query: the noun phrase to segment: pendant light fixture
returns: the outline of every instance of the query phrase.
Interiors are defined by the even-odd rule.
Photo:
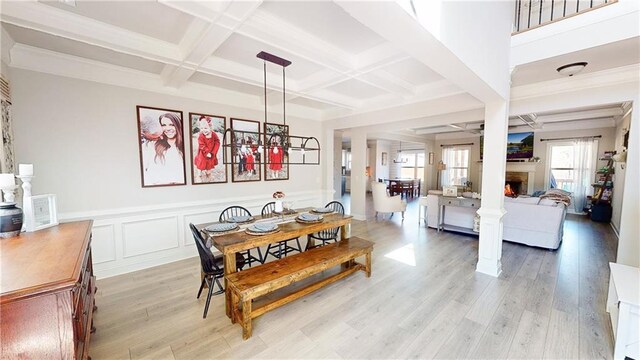
[[[400,147],[398,151],[397,150],[397,155],[393,162],[396,163],[407,163],[407,159],[402,157],[402,143],[400,140]]]

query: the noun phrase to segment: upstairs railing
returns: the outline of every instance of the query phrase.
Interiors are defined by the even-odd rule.
[[[513,33],[515,34],[554,22],[617,2],[617,0],[516,0],[515,14],[514,19],[514,28]]]

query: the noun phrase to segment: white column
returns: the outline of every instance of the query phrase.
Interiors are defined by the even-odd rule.
[[[622,264],[636,267],[640,267],[640,223],[638,220],[640,217],[640,190],[638,186],[638,180],[640,177],[640,97],[636,95],[632,105],[633,107],[630,124],[629,141],[627,151],[624,197],[622,204],[620,227],[616,262]],[[613,191],[616,191],[615,182]]]
[[[357,220],[365,220],[366,218],[365,204],[366,190],[366,157],[367,153],[366,132],[353,130],[351,136],[351,158],[352,162],[351,167],[351,215]]]
[[[478,261],[476,271],[497,277],[501,272],[501,262],[503,225],[502,220],[505,213],[503,205],[504,201],[504,188],[506,165],[506,150],[508,127],[508,104],[505,100],[485,104],[485,120],[482,183],[482,204],[478,212],[481,217]]]

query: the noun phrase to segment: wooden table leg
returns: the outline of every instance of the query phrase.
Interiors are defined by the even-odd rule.
[[[251,317],[252,305],[252,300],[247,300],[242,302],[242,321],[243,335],[243,339],[246,340],[250,338],[252,334],[252,321]]]
[[[340,227],[340,240],[348,239],[350,236],[350,224],[346,224]]]
[[[226,315],[232,319],[231,292],[228,286],[227,279],[228,275],[233,273],[237,271],[236,268],[236,257],[235,253],[231,252],[224,255],[224,270],[225,278],[224,276],[225,292],[225,301]]]
[[[366,276],[369,277],[371,276],[371,266],[372,254],[371,252],[367,252],[365,256],[366,257],[365,264],[365,268]]]

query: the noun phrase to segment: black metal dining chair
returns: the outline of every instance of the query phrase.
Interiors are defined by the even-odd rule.
[[[224,293],[225,290],[220,281],[224,276],[224,262],[222,254],[215,256],[212,253],[206,246],[202,235],[191,222],[189,226],[192,232],[200,258],[202,271],[204,275],[197,295],[198,300],[206,283],[209,289],[202,318],[206,318],[210,302],[212,296]],[[245,258],[240,253],[236,253],[236,266],[238,270],[242,269],[245,264]],[[215,292],[213,290],[215,282],[219,290]]]
[[[309,238],[320,241],[320,244],[313,245],[316,247],[323,246],[329,243],[338,241],[340,227],[328,229],[319,232],[308,235]],[[328,203],[325,207],[330,208],[335,212],[344,215],[344,207],[339,201],[333,201]],[[310,248],[308,241],[305,250],[307,250]]]
[[[230,218],[237,216],[251,216],[251,214],[246,208],[239,206],[230,206],[223,210],[219,218],[219,222],[226,222]],[[253,263],[257,262],[263,264],[264,262],[262,257],[262,253],[260,248],[256,248],[258,253],[258,257],[253,256],[250,249],[240,252],[246,258],[248,266],[251,267]]]
[[[278,259],[285,257],[290,253],[295,251],[302,252],[302,248],[299,241],[298,237],[290,239],[281,241],[275,243],[269,244],[267,248],[263,259],[263,263],[265,262],[268,255],[272,255],[274,257]],[[262,210],[262,216],[266,216],[274,213],[275,209],[275,202],[270,202],[265,204]],[[289,245],[289,241],[295,241],[297,246],[297,247]]]

